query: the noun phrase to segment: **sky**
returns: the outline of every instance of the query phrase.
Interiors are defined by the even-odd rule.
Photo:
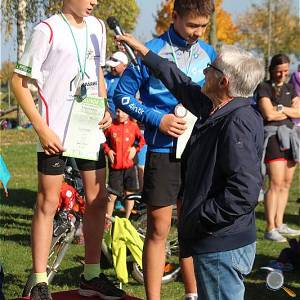
[[[152,34],[155,30],[155,16],[157,11],[160,7],[163,0],[136,0],[140,8],[140,15],[139,15],[136,28],[133,34],[142,41],[146,41],[152,38]],[[251,7],[251,4],[259,4],[263,2],[263,0],[223,0],[223,8],[227,11],[232,14],[234,20],[239,14],[244,12]],[[9,59],[15,61],[16,55],[15,47],[11,41],[3,42],[3,35],[1,41],[1,62]],[[289,0],[294,2],[299,12],[299,4],[300,0]]]

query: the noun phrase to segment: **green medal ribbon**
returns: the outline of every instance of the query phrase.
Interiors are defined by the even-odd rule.
[[[68,21],[64,15],[65,14],[61,13],[62,18],[67,25],[71,33],[76,49],[78,62],[81,76],[81,80],[83,80],[85,75],[86,67],[87,56],[88,42],[88,29],[87,24],[85,21],[86,25],[86,47],[85,52],[83,68],[82,66],[80,58],[79,50],[73,31]],[[85,99],[87,95],[87,89],[85,84],[83,82],[82,85],[80,87],[80,95],[79,97],[81,101]]]

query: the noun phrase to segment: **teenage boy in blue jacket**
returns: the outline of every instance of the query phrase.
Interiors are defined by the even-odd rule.
[[[145,137],[148,148],[145,168],[143,194],[143,201],[147,204],[148,224],[143,256],[143,267],[147,300],[160,299],[161,279],[165,262],[165,243],[170,225],[173,206],[179,198],[179,193],[181,185],[181,161],[175,157],[177,139],[186,129],[185,121],[181,118],[175,116],[174,111],[178,101],[166,88],[160,80],[156,79],[145,65],[140,60],[138,68],[132,64],[126,69],[115,91],[114,98],[115,105],[145,125]],[[216,58],[214,49],[198,38],[202,37],[208,25],[210,16],[214,10],[213,1],[199,0],[174,0],[173,22],[168,31],[159,37],[148,42],[146,46],[162,57],[174,62],[181,70],[202,86],[204,80],[203,69]],[[186,294],[185,299],[197,299],[197,290],[194,276],[192,258],[186,258],[181,261]],[[142,103],[137,101],[134,97],[139,89]]]

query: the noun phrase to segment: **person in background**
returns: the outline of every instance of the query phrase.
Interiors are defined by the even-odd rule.
[[[289,83],[290,83],[294,86],[297,96],[300,97],[300,63],[298,66],[298,70],[292,73]],[[300,118],[294,118],[292,119],[296,126],[300,127]]]
[[[166,88],[159,79],[155,78],[149,69],[140,60],[139,67],[130,64],[123,74],[115,91],[114,98],[115,105],[137,120],[145,125],[145,137],[147,145],[147,151],[142,198],[147,205],[147,231],[143,255],[143,268],[147,300],[160,299],[161,281],[165,265],[165,245],[170,226],[173,206],[177,203],[177,210],[180,215],[181,197],[180,193],[181,187],[181,162],[176,157],[177,138],[186,130],[186,121],[182,118],[175,115],[175,108],[179,102]],[[213,48],[202,40],[201,40],[210,21],[210,17],[214,10],[213,1],[201,0],[175,0],[172,16],[172,25],[165,33],[147,43],[148,47],[156,53],[176,63],[179,68],[196,82],[200,84],[204,83],[203,69],[216,58],[216,54]],[[194,272],[192,257],[181,259],[182,275],[185,287],[184,299],[197,299],[197,287]],[[135,95],[139,89],[142,103],[136,99]]]
[[[86,96],[97,97],[106,97],[104,78],[102,68],[105,64],[106,42],[106,31],[104,22],[91,15],[98,0],[62,0],[62,11],[39,23],[34,29],[31,37],[27,42],[23,56],[17,63],[11,82],[12,88],[21,107],[29,119],[39,138],[37,157],[38,179],[37,199],[32,222],[32,234],[33,286],[30,296],[31,300],[51,300],[46,270],[53,229],[53,221],[59,202],[59,195],[63,178],[66,157],[62,155],[64,151],[63,143],[74,101]],[[124,296],[125,292],[117,288],[100,270],[101,241],[103,235],[107,198],[105,182],[106,176],[106,165],[104,152],[100,148],[98,161],[82,159],[75,159],[84,184],[86,208],[83,220],[83,227],[85,246],[84,271],[80,278],[80,285],[79,294],[83,296],[95,296],[119,299]],[[38,89],[38,97],[39,109],[37,109],[28,86],[29,81],[33,79]],[[103,119],[99,121],[100,130],[107,128],[111,123],[111,116],[107,110]]]
[[[128,115],[119,109],[116,109],[116,118],[113,123],[105,132],[107,140],[103,145],[104,150],[109,160],[109,179],[108,183],[109,187],[120,193],[130,194],[138,191],[139,189],[138,175],[136,166],[134,162],[134,159],[136,155],[145,144],[144,138],[140,131],[140,130],[136,123],[130,120]],[[116,195],[110,193],[107,210],[107,214],[111,216],[114,208],[114,204],[117,197]],[[134,200],[127,200],[125,204],[125,217],[129,218],[134,204]]]
[[[272,57],[269,68],[270,80],[260,84],[257,89],[257,97],[258,105],[264,119],[265,129],[265,150],[264,161],[269,179],[269,185],[264,199],[266,223],[265,239],[277,242],[286,242],[284,235],[291,236],[295,236],[300,235],[300,231],[291,228],[283,223],[284,214],[289,195],[289,191],[293,178],[296,167],[297,161],[299,162],[300,149],[293,148],[299,142],[300,144],[299,135],[291,118],[300,118],[300,112],[299,99],[293,86],[285,82],[288,76],[290,59],[284,54],[278,54]]]
[[[124,53],[120,51],[113,53],[113,54],[106,62],[106,66],[110,68],[110,71],[104,76],[106,85],[107,96],[108,102],[108,108],[110,113],[114,120],[116,116],[115,107],[115,106],[113,102],[113,97],[115,89],[118,83],[121,76],[126,68],[128,64],[128,59],[125,53]]]

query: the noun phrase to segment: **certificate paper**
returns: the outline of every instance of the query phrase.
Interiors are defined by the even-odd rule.
[[[186,120],[186,124],[187,128],[184,132],[184,133],[179,136],[177,140],[176,154],[176,158],[181,158],[181,156],[184,150],[192,132],[194,125],[197,119],[197,117],[187,110],[187,113],[185,117],[184,116],[184,120]]]
[[[98,123],[101,121],[104,116],[105,110],[105,99],[103,98],[93,96],[91,97],[87,97],[81,101],[74,100],[74,101],[63,145],[66,150],[63,154],[63,156],[73,157],[82,159],[93,160],[98,160],[99,155],[100,145],[106,141],[103,131],[99,127]]]

